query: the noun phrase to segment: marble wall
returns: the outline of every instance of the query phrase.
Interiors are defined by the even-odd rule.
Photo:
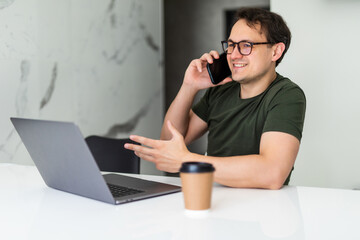
[[[72,121],[78,124],[84,136],[94,134],[112,137],[126,137],[133,133],[155,138],[159,137],[163,116],[163,65],[162,20],[162,0],[157,0],[0,0],[0,157],[0,162],[11,162],[25,164],[33,163],[9,120],[10,116],[68,121]],[[144,173],[159,173],[151,163],[143,162],[141,168]]]

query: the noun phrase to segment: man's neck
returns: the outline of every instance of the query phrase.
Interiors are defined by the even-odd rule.
[[[267,75],[269,76],[265,76],[261,79],[242,84],[240,84],[240,87],[241,89],[239,94],[241,99],[245,99],[254,97],[264,92],[276,78],[277,76],[275,69],[272,73]]]

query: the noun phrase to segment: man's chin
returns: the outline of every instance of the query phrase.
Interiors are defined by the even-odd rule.
[[[249,80],[245,78],[238,78],[240,77],[236,78],[235,76],[235,79],[233,75],[232,78],[232,80],[241,84],[245,84],[249,82]]]

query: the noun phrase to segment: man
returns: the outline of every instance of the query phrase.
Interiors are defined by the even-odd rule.
[[[130,136],[131,139],[144,145],[141,146],[126,144],[125,147],[132,150],[141,158],[155,163],[158,169],[168,172],[178,172],[183,161],[198,161],[212,163],[216,169],[214,178],[215,182],[232,187],[279,189],[289,182],[290,175],[299,149],[305,113],[305,96],[303,92],[296,84],[276,73],[275,68],[281,61],[290,44],[291,33],[280,15],[262,9],[250,8],[241,8],[237,15],[237,20],[232,29],[228,40],[222,42],[224,51],[227,52],[227,60],[233,77],[224,79],[219,85],[213,86],[206,70],[206,63],[213,63],[213,58],[219,58],[219,52],[213,51],[205,54],[199,59],[193,60],[187,68],[181,88],[166,114],[161,134],[161,140],[155,140],[139,136]],[[203,135],[209,130],[207,156],[197,154],[189,152],[186,145]],[[195,97],[200,89],[208,89],[202,99],[191,109]]]

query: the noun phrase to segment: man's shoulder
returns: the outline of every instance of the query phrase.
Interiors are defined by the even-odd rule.
[[[275,80],[269,87],[266,91],[261,100],[269,109],[280,104],[302,103],[306,104],[306,98],[304,93],[302,89],[295,83],[288,78],[281,76],[279,73]]]
[[[293,94],[298,93],[295,95],[301,95],[305,98],[305,94],[301,87],[294,82],[290,80],[290,79],[279,74],[278,74],[276,79],[275,80],[270,86],[268,90],[268,94],[273,96],[281,94]]]

